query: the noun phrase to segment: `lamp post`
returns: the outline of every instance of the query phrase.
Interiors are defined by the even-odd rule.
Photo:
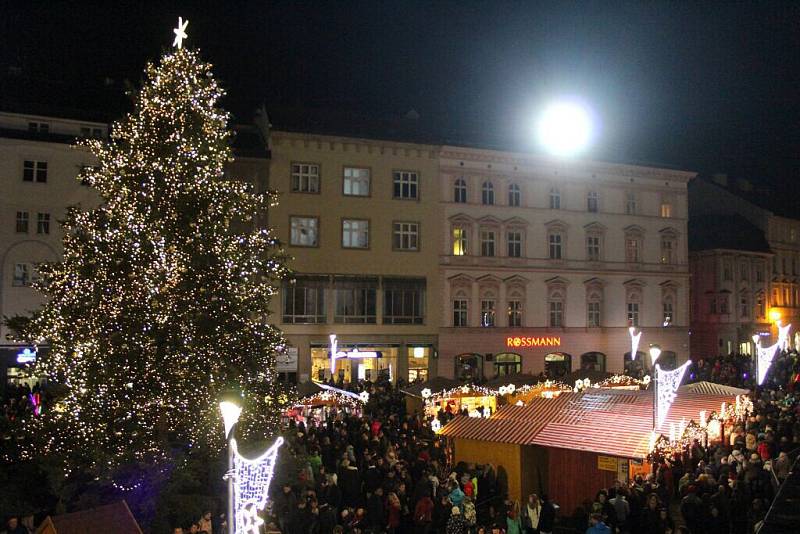
[[[233,456],[233,448],[231,444],[233,437],[233,428],[237,423],[241,414],[242,408],[233,402],[228,401],[224,401],[219,404],[224,424],[225,434],[228,447],[228,471],[227,475],[228,487],[228,510],[227,515],[228,533],[233,534],[236,528],[234,506],[234,486],[233,471],[234,467]]]
[[[658,394],[658,380],[656,362],[661,353],[661,349],[659,345],[655,344],[651,344],[649,350],[651,361],[651,365],[653,369],[653,376],[654,380],[650,381],[653,383],[653,431],[655,431],[657,426]]]

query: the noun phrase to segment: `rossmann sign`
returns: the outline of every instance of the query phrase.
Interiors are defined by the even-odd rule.
[[[561,338],[558,336],[547,336],[533,337],[515,336],[513,337],[507,337],[506,344],[508,348],[533,347],[561,347]]]

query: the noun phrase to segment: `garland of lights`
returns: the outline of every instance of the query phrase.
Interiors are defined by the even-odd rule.
[[[684,364],[672,371],[665,371],[661,370],[659,364],[655,364],[656,388],[656,429],[660,428],[667,416],[669,410],[677,395],[677,391],[680,384],[686,371],[691,364],[691,360],[687,360]]]
[[[234,492],[235,534],[259,534],[260,527],[265,522],[258,514],[264,510],[268,500],[268,492],[276,463],[278,450],[284,441],[281,436],[263,454],[254,459],[247,459],[239,454],[236,439],[230,439],[234,465],[233,472],[226,475],[233,478]]]

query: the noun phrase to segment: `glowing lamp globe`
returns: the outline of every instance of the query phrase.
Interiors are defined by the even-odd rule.
[[[228,401],[220,402],[220,410],[222,414],[224,425],[226,439],[230,434],[231,430],[238,421],[241,414],[242,408],[233,402]]]
[[[551,154],[562,157],[574,156],[586,149],[590,141],[592,130],[592,122],[588,111],[578,104],[567,102],[554,103],[546,108],[537,126],[537,135],[539,143]]]
[[[781,314],[779,310],[778,309],[772,308],[769,312],[769,318],[771,322],[776,323],[781,320]]]

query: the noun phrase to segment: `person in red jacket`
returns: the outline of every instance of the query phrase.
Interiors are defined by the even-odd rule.
[[[392,492],[387,496],[387,534],[395,534],[399,528],[401,517],[401,504],[399,499],[396,494]]]
[[[427,534],[431,529],[433,512],[434,508],[434,503],[430,496],[429,492],[425,491],[419,499],[416,504],[414,512],[414,523],[423,534]]]

